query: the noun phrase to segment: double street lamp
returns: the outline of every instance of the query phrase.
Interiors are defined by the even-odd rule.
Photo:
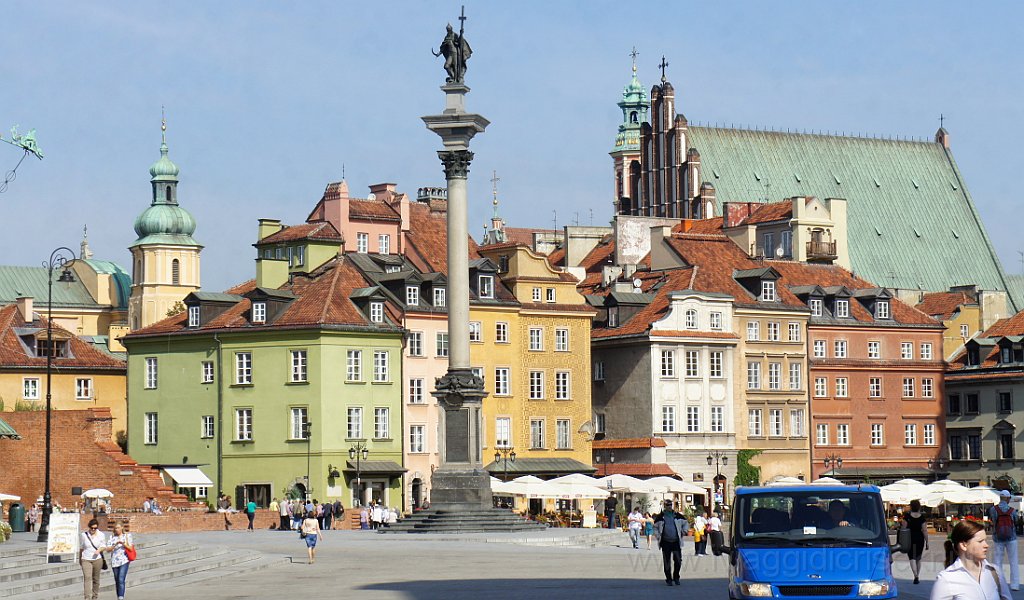
[[[44,347],[46,352],[46,421],[45,444],[45,483],[43,499],[43,514],[38,534],[37,541],[45,543],[48,539],[48,531],[52,506],[52,498],[50,485],[51,463],[51,415],[52,411],[51,396],[52,361],[57,348],[52,336],[52,292],[54,271],[60,269],[61,273],[57,281],[63,283],[73,283],[75,279],[70,269],[71,265],[76,259],[73,251],[65,247],[59,247],[52,252],[49,261],[43,263],[48,276],[47,315],[47,335]],[[31,314],[26,316],[31,319]]]
[[[311,440],[311,431],[312,423],[308,420],[302,423],[302,434],[307,443],[307,466],[305,482],[306,480],[306,502],[309,502],[312,498],[312,493],[310,477]]]
[[[369,451],[367,445],[362,442],[358,442],[353,446],[349,448],[349,457],[356,461],[356,481],[355,494],[358,500],[358,505],[361,506],[363,502],[361,483],[361,461],[367,459]]]
[[[604,477],[608,475],[608,468],[609,464],[614,464],[615,460],[614,452],[610,449],[598,449],[594,460],[599,464],[604,464],[603,473]]]
[[[933,481],[937,481],[939,477],[939,473],[945,469],[948,465],[948,461],[944,458],[938,457],[939,458],[929,459],[927,462],[928,469],[934,473],[933,477]]]
[[[836,474],[836,470],[842,467],[843,459],[841,456],[834,454],[830,454],[824,457],[823,462],[826,470],[831,469],[831,476],[834,478]]]
[[[495,452],[494,457],[495,464],[502,460],[504,464],[504,481],[508,482],[508,466],[510,462],[514,464],[516,459],[516,454],[513,447],[506,447],[504,448],[498,447]]]
[[[715,494],[722,493],[722,501],[724,504],[725,496],[724,485],[719,483],[722,478],[720,467],[728,464],[728,456],[725,452],[719,451],[711,451],[706,459],[708,466],[715,465],[716,474],[714,478],[714,486]]]

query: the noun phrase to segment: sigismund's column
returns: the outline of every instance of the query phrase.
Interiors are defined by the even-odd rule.
[[[489,473],[483,469],[482,459],[481,420],[482,399],[486,396],[482,379],[474,374],[470,366],[469,317],[468,219],[467,178],[473,154],[468,147],[473,136],[484,131],[489,122],[482,116],[465,112],[465,96],[470,91],[463,78],[471,51],[461,28],[457,36],[449,25],[438,56],[444,56],[447,79],[441,90],[447,95],[443,114],[422,117],[427,128],[441,136],[444,149],[437,153],[443,164],[447,183],[447,251],[448,273],[447,307],[449,326],[449,365],[447,373],[436,381],[434,395],[443,411],[441,418],[441,465],[432,475],[430,497],[431,507],[437,509],[490,509],[492,505]]]

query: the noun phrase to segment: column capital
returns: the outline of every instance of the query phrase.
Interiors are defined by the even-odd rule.
[[[466,179],[469,171],[469,165],[474,156],[473,152],[466,150],[455,150],[451,151],[437,151],[438,157],[442,161],[446,175],[446,179],[456,179],[454,178]]]
[[[474,374],[471,369],[464,370],[460,369],[452,369],[435,381],[436,389],[432,394],[439,402],[444,410],[460,410],[464,404],[479,404],[487,395],[482,378]]]

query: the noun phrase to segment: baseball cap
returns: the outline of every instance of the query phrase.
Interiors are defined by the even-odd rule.
[[[1008,498],[1012,496],[1011,492],[1008,490],[1003,489],[1005,490],[1000,490],[999,493],[1000,497],[1004,497]]]

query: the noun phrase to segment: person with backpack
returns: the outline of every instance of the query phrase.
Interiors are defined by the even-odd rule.
[[[1002,570],[1003,557],[1006,556],[1010,564],[1010,589],[1017,592],[1020,588],[1020,580],[1017,537],[1015,524],[1017,516],[1016,511],[1008,504],[1011,498],[1011,493],[1007,490],[1000,490],[1000,502],[989,509],[989,520],[994,523],[992,535],[995,547],[993,557],[993,564],[997,570]]]

